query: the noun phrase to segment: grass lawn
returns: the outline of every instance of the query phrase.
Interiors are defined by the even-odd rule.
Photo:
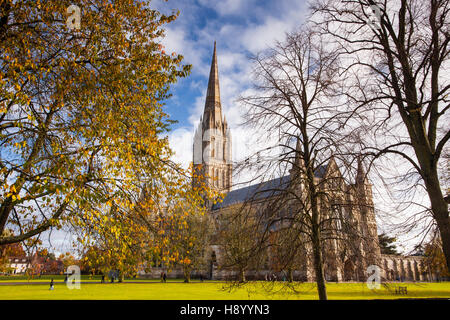
[[[0,285],[0,300],[25,299],[41,300],[54,299],[74,300],[83,299],[91,300],[126,299],[140,300],[144,299],[157,300],[211,300],[218,299],[222,300],[273,299],[279,300],[294,299],[318,299],[315,284],[310,283],[296,284],[291,288],[288,288],[281,283],[253,282],[232,290],[222,289],[228,284],[215,282],[196,282],[187,284],[176,282],[161,283],[156,281],[148,281],[140,283],[127,283],[101,284],[97,283],[81,284],[81,289],[69,290],[64,283],[55,283],[55,290],[49,291],[48,279],[46,284],[22,285]],[[410,298],[450,298],[450,283],[405,283],[399,285],[406,286],[408,291],[408,295],[395,295],[394,284],[383,286],[378,290],[369,290],[365,283],[331,283],[327,284],[328,295],[329,299],[387,299]]]

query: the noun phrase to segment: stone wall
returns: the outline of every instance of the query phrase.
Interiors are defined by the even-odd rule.
[[[424,259],[419,256],[406,256],[408,257],[397,255],[385,255],[381,255],[381,260],[382,278],[386,281],[432,281],[436,279],[435,275],[426,272],[426,267],[424,263]]]

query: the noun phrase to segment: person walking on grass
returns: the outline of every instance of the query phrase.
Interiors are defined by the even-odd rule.
[[[52,277],[50,284],[50,286],[49,290],[54,290],[54,281]]]

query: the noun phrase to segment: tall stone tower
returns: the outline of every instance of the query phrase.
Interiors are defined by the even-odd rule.
[[[225,117],[222,117],[222,110],[220,98],[219,78],[216,49],[216,44],[214,41],[214,48],[203,116],[201,117],[199,126],[196,130],[194,137],[193,151],[194,169],[197,173],[202,175],[208,179],[206,181],[210,187],[221,192],[227,192],[231,190],[232,180],[231,138],[231,135]]]

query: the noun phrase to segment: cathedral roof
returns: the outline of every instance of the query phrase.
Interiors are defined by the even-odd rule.
[[[266,181],[238,189],[230,191],[225,197],[221,203],[217,203],[212,206],[212,210],[215,210],[227,207],[234,204],[242,203],[249,200],[256,201],[261,200],[280,194],[282,190],[286,189],[289,185],[291,177],[290,174],[282,177]],[[318,178],[323,178],[326,171],[327,167],[326,165],[318,167],[314,175]]]

